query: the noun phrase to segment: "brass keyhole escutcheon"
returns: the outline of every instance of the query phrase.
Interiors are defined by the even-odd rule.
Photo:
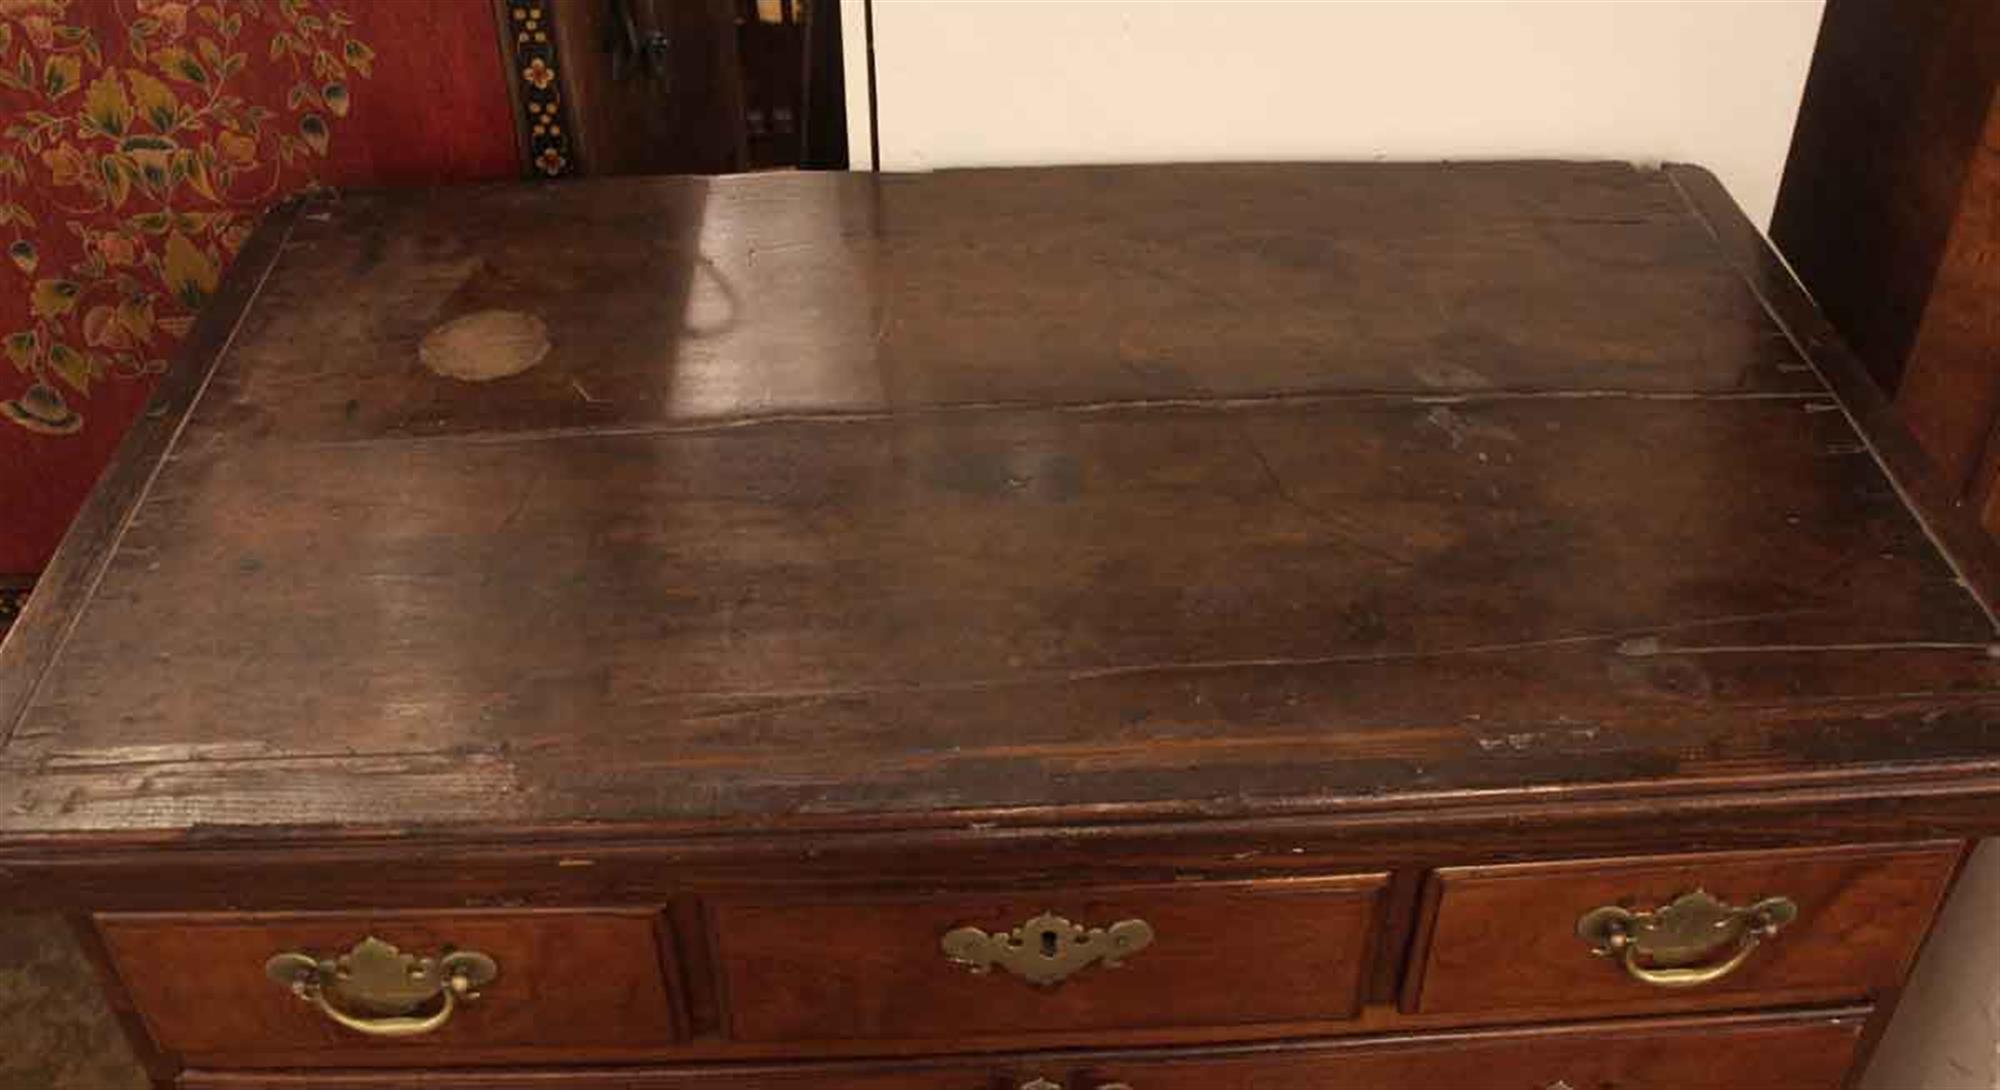
[[[976,974],[984,974],[996,965],[1037,986],[1053,986],[1095,963],[1112,969],[1153,942],[1153,927],[1138,918],[1120,921],[1105,927],[1085,927],[1053,913],[1043,913],[1004,933],[990,933],[975,927],[956,928],[942,936],[939,947],[949,960]]]

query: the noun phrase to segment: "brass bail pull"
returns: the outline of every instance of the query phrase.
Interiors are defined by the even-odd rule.
[[[371,936],[337,957],[322,960],[301,952],[279,953],[265,963],[265,974],[334,1023],[361,1034],[381,1038],[406,1038],[435,1033],[448,1023],[464,1003],[478,999],[479,990],[498,976],[498,966],[491,957],[474,951],[452,951],[435,958],[406,954],[389,944]]]
[[[1799,915],[1796,903],[1785,897],[1770,897],[1744,907],[1732,906],[1699,888],[1655,910],[1637,912],[1618,906],[1603,906],[1579,918],[1575,933],[1593,946],[1593,955],[1618,958],[1629,977],[1651,986],[1672,989],[1692,988],[1718,981],[1737,971],[1763,942],[1773,938]]]

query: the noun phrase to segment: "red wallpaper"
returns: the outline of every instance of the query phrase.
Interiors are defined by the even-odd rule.
[[[252,225],[259,209],[303,187],[433,184],[519,176],[521,167],[491,0],[0,0],[0,333],[0,575],[38,571]]]

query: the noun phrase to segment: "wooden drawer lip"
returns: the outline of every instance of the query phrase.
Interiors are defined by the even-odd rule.
[[[192,927],[226,926],[231,924],[332,923],[343,919],[452,920],[527,919],[564,916],[589,916],[652,919],[666,911],[664,904],[636,904],[638,905],[450,908],[291,910],[207,911],[119,911],[95,913],[92,918],[101,923],[169,923]]]
[[[404,1054],[424,1064],[486,1063],[494,1055],[549,1054],[581,1047],[612,1052],[669,1047],[685,1038],[686,1021],[670,926],[662,909],[654,906],[567,906],[552,908],[515,908],[99,914],[92,918],[112,966],[149,1035],[161,1048],[219,1067],[255,1067],[262,1056],[287,1056],[287,1063],[378,1065],[386,1054]],[[372,934],[417,953],[447,944],[487,950],[500,960],[500,977],[437,1034],[404,1039],[375,1039],[335,1027],[262,976],[263,957],[293,948],[328,956]],[[184,1018],[181,1009],[249,1011],[231,1033]],[[178,984],[177,971],[215,972],[215,965],[228,966],[219,976],[192,984]]]
[[[1413,1014],[1546,1011],[1564,1016],[1687,1012],[1731,1006],[1822,1003],[1861,999],[1905,976],[1963,858],[1967,843],[1956,839],[1555,860],[1437,868],[1425,877],[1414,941],[1408,960],[1398,1009]],[[1522,883],[1546,887],[1551,898],[1575,881],[1630,876],[1641,882],[1646,875],[1751,866],[1768,868],[1771,876],[1756,886],[1755,896],[1785,893],[1783,871],[1873,861],[1895,865],[1927,894],[1900,906],[1905,930],[1871,966],[1873,973],[1866,981],[1833,988],[1824,983],[1796,986],[1775,983],[1747,989],[1726,979],[1711,987],[1687,990],[1650,989],[1622,977],[1614,963],[1599,959],[1615,980],[1631,985],[1629,996],[1615,1003],[1598,1003],[1573,995],[1549,1004],[1430,1003],[1440,926],[1455,888]],[[1815,920],[1800,918],[1764,950],[1790,949],[1813,941]],[[1579,955],[1589,957],[1588,948],[1567,928],[1594,903],[1575,910],[1564,929]],[[1744,968],[1745,979],[1753,979],[1761,949]],[[1753,896],[1753,892],[1711,888],[1719,896]],[[1677,893],[1699,881],[1680,881]]]
[[[743,907],[796,908],[829,905],[910,904],[931,901],[942,902],[987,897],[1097,895],[1182,890],[1276,896],[1314,892],[1374,893],[1387,887],[1393,875],[1387,869],[1329,874],[1298,874],[1221,878],[1195,877],[1176,880],[1125,880],[1101,882],[1054,883],[1043,881],[1030,883],[941,881],[913,889],[906,884],[884,886],[878,883],[839,889],[813,889],[809,894],[787,889],[727,891],[707,894],[701,899],[709,910]]]
[[[724,1032],[732,1040],[755,1042],[822,1039],[988,1040],[998,1047],[1018,1047],[1042,1034],[1345,1020],[1359,1013],[1381,943],[1389,873],[1374,872],[1323,876],[1005,887],[960,886],[914,891],[858,891],[806,900],[774,893],[719,897],[705,901],[705,917]],[[1156,915],[1163,908],[1177,922],[1119,968],[1091,965],[1061,984],[1043,990],[998,968],[977,976],[947,960],[937,944],[945,932],[964,925],[1000,932],[1047,910],[1086,926],[1106,926],[1120,919]],[[1242,933],[1225,925],[1223,908],[1261,903],[1271,906],[1262,926],[1321,927],[1329,941],[1314,946],[1332,970],[1306,1002],[1318,1004],[1303,1014],[1296,998],[1284,1005],[1272,989],[1229,1012],[1203,1017],[1177,1016],[1172,971],[1223,964]],[[868,945],[823,951],[797,950],[791,978],[779,984],[756,970],[758,956],[789,935],[843,935],[877,915],[893,918],[905,928]],[[817,987],[842,995],[848,1021],[812,1023],[788,994]],[[857,1012],[871,1004],[882,1016],[868,1025]],[[1141,998],[1135,994],[1149,977],[1157,990]],[[1058,1022],[1065,1009],[1085,1021]],[[1315,907],[1324,914],[1308,921],[1302,913]]]
[[[1337,1075],[1340,1062],[1355,1057],[1430,1053],[1456,1047],[1556,1045],[1613,1048],[1634,1037],[1717,1036],[1823,1031],[1828,1039],[1856,1045],[1873,1010],[1864,1005],[1820,1009],[1589,1022],[1552,1026],[1420,1033],[1223,1046],[998,1053],[984,1056],[929,1056],[905,1058],[697,1064],[625,1068],[587,1067],[508,1071],[435,1070],[423,1073],[426,1090],[526,1090],[558,1084],[621,1090],[757,1090],[768,1087],[848,1090],[848,1080],[863,1090],[906,1090],[927,1077],[953,1081],[937,1084],[940,1090],[984,1090],[1000,1084],[1000,1074],[1082,1067],[1187,1065],[1193,1067],[1263,1059],[1327,1067]],[[186,1090],[387,1090],[407,1086],[411,1072],[367,1071],[308,1073],[194,1070],[185,1077]]]
[[[1710,863],[1750,862],[1773,859],[1831,859],[1844,857],[1899,856],[1930,852],[1949,853],[1963,850],[1967,842],[1961,839],[1941,838],[1915,841],[1892,841],[1812,846],[1583,857],[1437,867],[1430,871],[1431,878],[1531,878],[1546,874],[1568,874],[1586,867],[1598,871],[1655,869],[1689,862]]]

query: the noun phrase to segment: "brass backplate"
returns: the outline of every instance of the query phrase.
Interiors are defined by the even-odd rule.
[[[406,954],[387,942],[370,936],[333,958],[320,959],[304,953],[282,953],[268,960],[264,969],[268,977],[297,991],[318,990],[346,1011],[381,1016],[406,1016],[436,1001],[448,986],[470,993],[497,978],[498,966],[489,956],[471,951],[455,951],[436,958]]]
[[[1783,897],[1766,898],[1746,907],[1733,906],[1698,888],[1653,911],[1635,911],[1617,906],[1605,906],[1587,913],[1577,922],[1577,934],[1597,947],[1599,953],[1609,954],[1628,945],[1648,964],[1670,968],[1695,964],[1713,957],[1719,951],[1739,947],[1747,930],[1780,927],[1797,918],[1797,906]]]

